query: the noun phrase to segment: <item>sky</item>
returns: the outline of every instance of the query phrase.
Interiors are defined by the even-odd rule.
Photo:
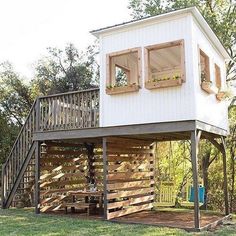
[[[90,34],[89,31],[99,28],[123,22],[131,19],[130,12],[127,7],[128,5],[128,0],[0,0],[0,62],[7,60],[14,64],[15,70],[27,77],[33,77],[33,66],[39,58],[47,54],[46,47],[53,47],[64,48],[67,43],[72,43],[80,50],[85,50],[87,46],[93,43],[95,37]]]

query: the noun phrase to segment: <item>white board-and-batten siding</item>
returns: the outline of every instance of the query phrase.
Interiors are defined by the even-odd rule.
[[[191,14],[187,13],[180,16],[175,16],[166,20],[157,21],[150,23],[143,23],[130,27],[124,27],[110,33],[105,33],[100,36],[100,92],[100,127],[126,125],[189,120],[199,120],[227,130],[227,121],[222,120],[227,119],[225,116],[225,105],[220,105],[216,100],[214,95],[207,96],[201,89],[199,82],[198,55],[197,47],[198,41],[195,34],[199,34],[194,27],[194,20]],[[144,87],[145,80],[144,75],[144,47],[157,44],[179,40],[184,39],[185,63],[185,70],[186,82],[177,87],[173,87],[149,90]],[[137,47],[141,47],[142,51],[142,75],[140,79],[141,88],[138,92],[134,92],[115,95],[107,95],[105,91],[106,87],[106,55],[113,52],[116,52]],[[211,97],[211,112],[213,112],[215,118],[209,118],[212,114],[207,115],[209,109],[206,103],[206,97]],[[216,118],[221,106],[223,115],[222,119]],[[217,64],[221,67],[223,62],[217,58]],[[206,39],[205,44],[211,44]],[[222,76],[225,72],[221,69]],[[212,105],[213,103],[217,106]]]
[[[200,86],[199,71],[199,47],[205,53],[209,56],[210,78],[214,85],[216,84],[215,71],[215,63],[220,67],[221,79],[222,91],[227,90],[226,81],[226,71],[225,60],[221,54],[218,51],[212,44],[209,39],[199,27],[198,23],[194,20],[192,21],[193,39],[193,46],[194,54],[198,55],[197,60],[194,60],[194,64],[193,68],[195,72],[194,73],[194,85],[195,91],[194,91],[196,98],[196,108],[195,106],[196,114],[196,119],[201,121],[221,128],[228,131],[228,107],[226,101],[218,101],[215,96],[215,94],[209,94],[202,90]]]

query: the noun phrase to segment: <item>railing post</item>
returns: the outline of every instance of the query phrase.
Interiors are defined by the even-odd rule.
[[[36,132],[40,131],[40,98],[37,98],[36,103],[35,110],[36,108],[36,128],[35,126],[36,130],[35,129]]]
[[[1,183],[1,199],[2,209],[6,208],[5,207],[5,182],[4,180],[5,176],[4,172],[5,174],[5,164],[3,164],[2,167],[2,174],[1,178],[2,176]]]
[[[40,213],[40,142],[38,141],[36,141],[35,158],[35,213],[38,214]]]

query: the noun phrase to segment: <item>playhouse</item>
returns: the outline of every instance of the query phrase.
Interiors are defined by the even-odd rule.
[[[38,98],[35,102],[4,166],[2,174],[2,208],[9,208],[16,199],[29,192],[31,193],[36,213],[49,211],[85,209],[88,215],[94,211],[106,220],[116,219],[145,210],[152,209],[155,198],[155,158],[156,142],[182,140],[191,140],[191,159],[193,175],[194,201],[194,229],[201,229],[200,218],[198,184],[198,146],[200,139],[207,139],[219,149],[223,157],[225,213],[229,214],[228,208],[225,141],[228,131],[227,105],[223,98],[226,90],[226,72],[225,61],[231,59],[222,44],[197,9],[193,7],[91,31],[100,40],[100,82],[99,89],[95,89],[58,94]]]

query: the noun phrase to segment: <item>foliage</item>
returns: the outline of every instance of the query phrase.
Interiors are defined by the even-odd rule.
[[[34,99],[31,94],[31,89],[29,85],[25,84],[23,80],[14,70],[13,66],[9,62],[5,62],[0,65],[0,110],[11,122],[15,123],[20,126],[22,126],[24,119],[28,113],[29,110],[32,105]]]
[[[13,143],[19,131],[19,128],[13,122],[9,121],[5,115],[0,111],[0,131],[1,129],[0,136],[0,173],[1,171],[1,163],[5,162],[6,159],[9,154],[11,146]]]
[[[48,47],[48,56],[45,56],[38,61],[35,68],[35,78],[32,82],[32,86],[37,90],[39,94],[45,95],[80,90],[88,89],[97,86],[97,84],[99,69],[95,59],[97,52],[96,46],[91,46],[88,48],[86,53],[81,53],[77,50],[73,44],[69,44],[64,50]]]

